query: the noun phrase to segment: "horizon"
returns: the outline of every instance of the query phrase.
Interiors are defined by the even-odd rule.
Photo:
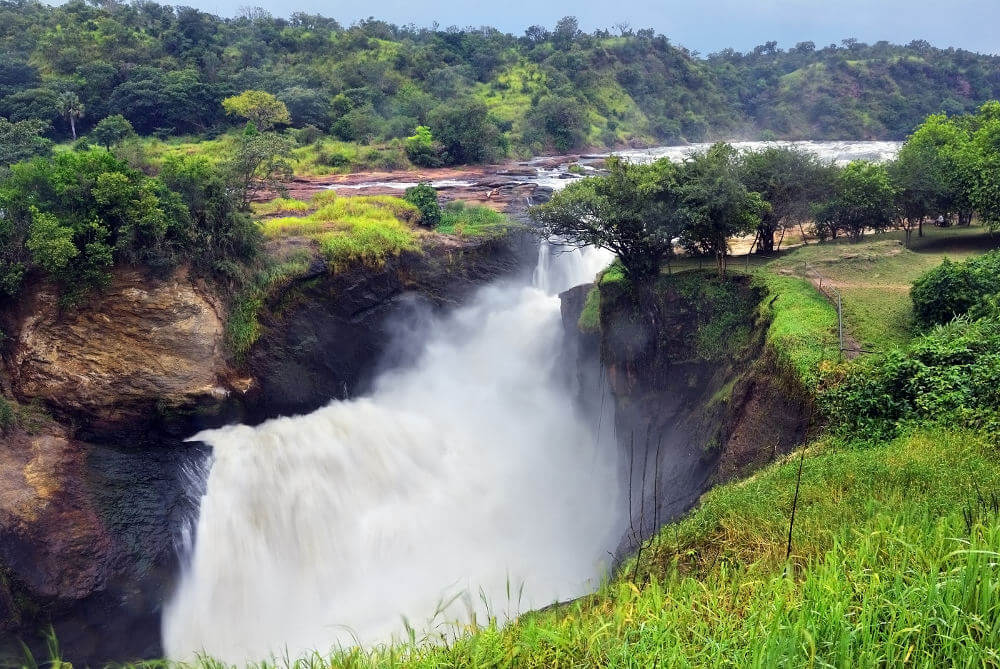
[[[870,44],[883,41],[903,45],[915,40],[924,40],[938,48],[953,48],[994,55],[1000,54],[1000,38],[991,27],[1000,21],[1000,5],[989,0],[959,0],[946,9],[928,0],[881,0],[844,0],[835,6],[804,0],[763,0],[750,6],[737,0],[715,0],[696,6],[671,0],[662,4],[633,0],[617,5],[613,13],[596,0],[581,0],[571,6],[541,6],[522,0],[512,0],[501,7],[490,5],[472,5],[454,0],[429,0],[417,8],[400,0],[371,0],[360,13],[353,3],[325,3],[318,0],[303,0],[293,8],[275,0],[260,0],[252,6],[242,0],[198,0],[186,3],[162,2],[176,7],[186,5],[222,17],[239,17],[247,7],[260,8],[276,17],[287,18],[298,12],[323,15],[348,26],[370,17],[400,26],[413,25],[419,28],[475,28],[487,26],[518,36],[534,24],[550,29],[562,16],[576,16],[583,31],[610,30],[622,22],[636,30],[649,28],[669,38],[671,42],[703,56],[729,48],[744,52],[773,40],[785,50],[800,42],[814,42],[819,49],[851,38]],[[532,18],[518,20],[519,15]]]

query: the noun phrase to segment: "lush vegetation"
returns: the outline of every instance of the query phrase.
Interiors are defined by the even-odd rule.
[[[964,315],[974,308],[988,308],[990,299],[1000,294],[1000,251],[995,251],[958,263],[952,263],[947,259],[938,267],[920,277],[913,285],[911,292],[917,322],[924,326],[943,324],[958,316]]]
[[[31,0],[3,0],[0,9],[0,116],[12,123],[36,120],[49,140],[89,132],[106,117],[123,116],[141,136],[214,135],[252,120],[262,131],[273,125],[303,130],[306,146],[324,137],[373,146],[397,141],[394,155],[422,166],[488,160],[506,155],[632,143],[672,143],[732,135],[798,138],[901,138],[929,113],[968,113],[987,100],[1000,97],[1000,58],[953,49],[936,49],[924,43],[867,45],[854,40],[819,48],[807,41],[785,51],[768,42],[745,54],[730,50],[702,57],[649,30],[634,30],[625,24],[586,35],[569,16],[550,29],[534,26],[518,37],[486,27],[475,29],[398,27],[372,18],[348,27],[318,15],[296,13],[286,20],[249,8],[236,18],[220,18],[189,7],[171,7],[151,3],[98,5],[77,0],[53,7]]]

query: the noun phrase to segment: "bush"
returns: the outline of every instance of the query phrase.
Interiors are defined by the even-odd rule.
[[[915,316],[920,326],[927,327],[945,323],[956,317],[966,313],[989,296],[1000,293],[1000,251],[994,251],[960,263],[954,263],[946,259],[940,266],[926,273],[914,282],[911,292]]]
[[[434,141],[430,129],[425,126],[417,126],[414,136],[406,137],[405,144],[405,150],[408,158],[413,164],[428,167],[439,167],[442,163],[441,155],[442,147]]]
[[[417,207],[420,212],[420,223],[427,227],[434,227],[441,221],[442,215],[441,209],[438,200],[437,191],[430,184],[422,183],[405,190],[404,199]]]
[[[849,367],[843,379],[821,394],[821,400],[834,432],[846,437],[870,440],[892,437],[904,423],[914,420],[932,423],[959,423],[972,426],[1000,426],[1000,319],[995,313],[989,317],[973,320],[962,317],[919,338],[907,349],[893,351],[881,358],[874,357],[864,358]]]

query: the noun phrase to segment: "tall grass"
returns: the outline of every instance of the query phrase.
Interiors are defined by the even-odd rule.
[[[434,229],[440,233],[469,238],[497,238],[503,236],[510,228],[512,223],[506,216],[485,206],[477,205],[469,205],[461,201],[451,201],[443,208],[441,220]]]
[[[271,239],[290,236],[305,236],[315,239],[321,251],[333,269],[339,269],[351,262],[361,262],[370,266],[380,266],[388,257],[419,248],[412,224],[419,218],[419,209],[399,197],[385,196],[338,197],[331,191],[324,191],[313,197],[308,207],[316,209],[305,216],[275,218],[262,221],[263,234]]]
[[[234,299],[226,325],[226,337],[230,350],[239,360],[246,355],[259,338],[262,332],[259,317],[268,299],[281,287],[308,271],[310,263],[308,255],[299,255],[283,262],[271,264],[260,271]]]

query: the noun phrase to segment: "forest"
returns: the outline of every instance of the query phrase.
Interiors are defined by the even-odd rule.
[[[88,133],[104,119],[121,115],[143,136],[211,138],[240,126],[242,120],[227,114],[220,101],[250,89],[275,95],[290,112],[280,127],[296,129],[307,144],[325,136],[360,145],[402,145],[409,137],[437,147],[429,163],[466,163],[576,149],[689,142],[718,139],[901,139],[929,113],[967,113],[1000,95],[1000,58],[962,50],[934,48],[926,42],[866,44],[850,38],[824,47],[805,41],[785,51],[770,41],[744,54],[730,49],[702,56],[653,31],[619,24],[614,29],[584,33],[573,16],[562,19],[551,29],[534,25],[518,37],[489,28],[395,26],[372,18],[347,27],[322,16],[297,13],[286,19],[252,8],[233,18],[222,18],[188,7],[173,7],[144,1],[128,3],[71,1],[55,8],[34,0],[0,1],[0,116],[10,123],[30,123],[48,140],[63,141]],[[343,155],[331,155],[329,167],[343,166]]]

